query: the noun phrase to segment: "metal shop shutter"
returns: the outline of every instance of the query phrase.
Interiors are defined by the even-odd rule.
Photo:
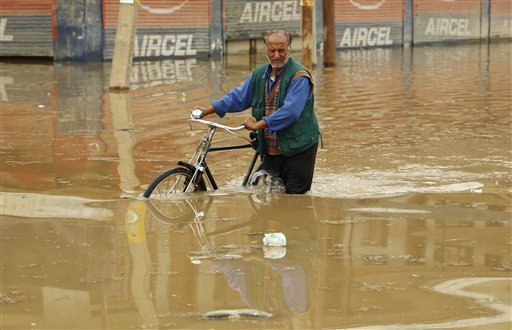
[[[476,39],[480,39],[481,11],[481,1],[453,0],[449,1],[437,0],[414,0],[414,43],[418,44],[423,43]]]
[[[53,19],[53,0],[0,0],[0,56],[29,56],[52,57],[54,52],[54,47],[53,42],[54,38]]]
[[[194,57],[199,53],[209,53],[210,8],[211,8],[210,0],[168,0],[164,1],[158,0],[140,0],[137,25],[136,41],[134,52],[134,58],[159,58],[182,57]],[[104,37],[104,51],[103,58],[112,60],[119,7],[119,0],[103,0]]]
[[[300,4],[300,0],[276,1],[255,1],[233,0],[224,0],[224,6],[225,28],[225,36],[226,40],[237,40],[258,39],[262,39],[262,33],[271,29],[283,29],[288,31],[294,35],[300,35],[301,31],[301,25],[302,9]]]
[[[490,38],[512,38],[512,2],[509,0],[492,0],[490,3]]]
[[[390,0],[386,1],[378,0],[336,0],[335,5],[336,39],[338,49],[353,48],[382,47],[399,46],[403,44],[403,12],[404,4],[403,0]]]

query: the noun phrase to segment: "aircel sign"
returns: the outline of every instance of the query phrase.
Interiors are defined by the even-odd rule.
[[[261,33],[266,30],[276,28],[287,30],[295,34],[300,32],[301,10],[300,0],[274,1],[253,1],[231,0],[224,1],[225,29],[225,35],[228,40],[239,39],[257,39],[261,37]]]
[[[247,2],[239,19],[238,23],[247,23],[268,22],[272,21],[277,22],[297,20],[300,20],[301,16],[300,7],[298,1],[266,1],[264,2]]]
[[[151,34],[149,35],[139,35],[135,37],[134,54],[135,57],[145,57],[178,56],[194,56],[197,54],[197,50],[192,48],[193,36],[192,34]]]
[[[425,35],[442,36],[455,36],[462,37],[472,35],[469,29],[470,23],[469,18],[429,18],[427,26],[425,30]]]
[[[141,1],[135,2],[139,8],[137,15],[137,26],[133,49],[133,57],[138,58],[194,57],[201,53],[208,53],[210,41],[209,7],[205,5],[211,2],[207,0]],[[116,28],[119,23],[117,14],[119,6],[114,3],[120,0],[104,0],[104,50],[103,54],[105,59],[113,58],[116,34]]]
[[[484,13],[482,11],[485,6],[484,2],[478,1],[452,0],[438,0],[433,4],[423,1],[418,3],[414,8],[413,26],[414,40],[415,43],[431,42],[436,42],[448,40],[467,40],[480,38],[482,21]],[[488,0],[486,5],[491,5]]]
[[[338,14],[336,18],[337,22],[337,48],[344,48],[383,47],[387,46],[400,45],[402,41],[403,9],[398,3],[384,0],[344,0],[336,2]]]
[[[479,38],[480,26],[480,17],[477,15],[459,15],[451,13],[453,14],[435,17],[431,14],[424,14],[421,16],[418,15],[415,20],[414,33],[414,39],[416,43],[439,41],[448,40]]]
[[[342,38],[339,44],[339,46],[343,48],[358,47],[381,46],[389,46],[393,45],[394,41],[391,37],[391,26],[384,26],[382,27],[365,27],[345,28]]]

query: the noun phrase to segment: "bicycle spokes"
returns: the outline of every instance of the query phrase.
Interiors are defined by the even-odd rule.
[[[151,196],[153,198],[163,199],[177,194],[181,194],[187,191],[206,191],[206,186],[202,176],[194,177],[194,173],[188,169],[180,167],[177,167],[169,170],[160,175],[147,189],[143,196],[147,197]]]

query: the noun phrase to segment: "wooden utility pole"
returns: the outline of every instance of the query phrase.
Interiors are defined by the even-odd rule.
[[[335,15],[335,0],[323,0],[322,4],[323,6],[323,24],[324,46],[324,66],[328,67],[336,65],[336,38]]]
[[[136,30],[136,26],[138,13],[138,1],[130,0],[121,0],[120,2],[115,42],[110,81],[109,88],[115,90],[128,89],[133,59],[133,54]]]
[[[314,0],[301,0],[302,14],[302,64],[306,67],[310,69],[312,68],[313,60],[313,55],[312,53],[314,48],[313,45],[313,10]]]

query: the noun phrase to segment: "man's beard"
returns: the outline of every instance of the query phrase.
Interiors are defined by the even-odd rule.
[[[286,56],[286,57],[282,63],[282,65],[280,60],[280,64],[274,65],[271,60],[270,60],[268,56],[267,55],[267,60],[268,60],[272,67],[273,68],[279,69],[285,66],[289,58],[289,56]]]

